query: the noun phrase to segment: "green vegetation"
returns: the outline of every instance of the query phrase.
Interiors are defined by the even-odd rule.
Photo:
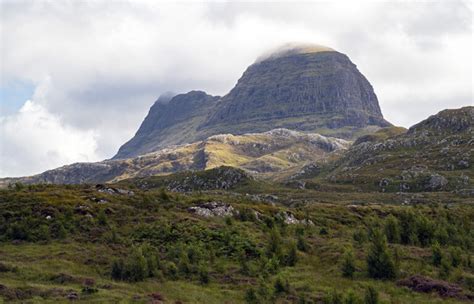
[[[238,187],[230,191],[214,190],[184,193],[170,192],[164,189],[163,177],[126,181],[112,186],[126,191],[110,191],[106,188],[90,186],[19,185],[0,191],[0,297],[6,302],[52,302],[74,300],[81,302],[130,302],[145,303],[156,300],[173,303],[220,303],[230,300],[235,303],[321,303],[421,303],[462,302],[461,296],[442,298],[436,292],[422,293],[398,285],[398,281],[417,274],[458,285],[466,296],[473,292],[473,276],[472,255],[474,244],[473,205],[460,202],[453,204],[450,194],[438,193],[432,204],[408,206],[397,204],[392,194],[376,193],[356,193],[344,194],[293,189],[243,178]],[[190,207],[206,206],[212,203],[232,205],[234,212],[220,216],[204,216],[191,211]],[[219,170],[196,174],[199,179],[210,181]],[[181,183],[189,175],[176,175],[176,183]],[[384,205],[371,203],[375,201],[388,203]],[[175,177],[167,177],[169,183]]]

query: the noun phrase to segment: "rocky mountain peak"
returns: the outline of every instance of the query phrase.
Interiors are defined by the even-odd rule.
[[[354,139],[359,135],[371,133],[382,127],[386,127],[392,125],[383,118],[376,94],[368,81],[346,55],[327,47],[309,44],[289,44],[260,57],[255,63],[248,67],[233,89],[223,97],[211,96],[200,90],[174,96],[166,102],[155,102],[134,138],[122,146],[114,158],[118,159],[137,156],[173,145],[195,142],[217,134],[230,134],[260,133],[279,128],[308,132],[347,139]]]

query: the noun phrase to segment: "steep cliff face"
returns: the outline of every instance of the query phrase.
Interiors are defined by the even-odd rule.
[[[223,133],[242,134],[253,132],[263,132],[278,128],[318,133],[348,139],[353,139],[362,134],[366,134],[390,125],[383,117],[373,88],[347,56],[329,48],[316,46],[296,46],[261,58],[247,69],[234,88],[222,98],[210,96],[203,92],[194,91],[176,96],[166,103],[158,102],[154,104],[134,138],[121,147],[115,159],[133,157],[172,145],[187,143],[205,139],[210,136]]]
[[[114,158],[119,159],[141,155],[168,146],[196,141],[198,137],[196,134],[196,127],[204,122],[208,114],[213,108],[219,98],[207,94],[201,91],[192,91],[185,94],[180,94],[173,97],[159,98],[150,109],[148,114],[134,137],[122,146]]]
[[[376,95],[371,85],[346,55],[333,51],[291,54],[275,58],[270,58],[252,65],[247,69],[235,87],[219,101],[216,111],[207,122],[205,126],[212,129],[216,128],[222,131],[236,128],[245,132],[250,130],[263,131],[270,126],[312,131],[321,128],[365,127],[369,125],[384,126],[390,125],[383,119]]]

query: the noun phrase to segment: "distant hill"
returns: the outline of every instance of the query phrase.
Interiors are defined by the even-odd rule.
[[[312,178],[320,183],[329,182],[337,184],[354,186],[362,189],[397,192],[446,191],[455,191],[464,193],[468,195],[474,195],[474,107],[465,107],[459,109],[445,110],[424,120],[405,131],[393,128],[383,129],[372,135],[359,138],[351,148],[345,152],[344,156],[333,164],[334,169],[329,169],[329,173],[318,176],[322,169]]]
[[[120,148],[114,159],[121,159],[141,155],[173,145],[195,142],[213,135],[226,133],[239,134],[262,132],[280,128],[317,133],[347,139],[354,139],[360,135],[373,132],[382,127],[391,126],[382,116],[377,98],[371,85],[347,56],[329,48],[310,45],[298,45],[284,48],[259,59],[246,70],[233,89],[223,97],[212,96],[200,91],[193,91],[175,96],[165,102],[158,100],[154,104],[134,137]]]
[[[215,168],[221,166],[231,166],[243,169],[249,173],[264,177],[287,170],[297,169],[310,162],[323,162],[337,157],[350,146],[350,142],[340,139],[325,137],[318,134],[309,134],[283,129],[276,129],[262,133],[252,133],[241,135],[224,134],[212,136],[203,141],[171,147],[129,159],[109,160],[93,163],[78,163],[47,171],[43,173],[29,177],[5,179],[0,179],[0,185],[6,186],[8,183],[21,182],[29,184],[36,183],[44,183],[67,184],[113,182],[130,178],[161,175],[190,170],[201,170]]]

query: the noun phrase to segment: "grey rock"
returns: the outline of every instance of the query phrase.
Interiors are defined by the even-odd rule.
[[[238,211],[233,208],[230,204],[226,204],[221,202],[209,202],[196,206],[188,207],[188,211],[197,215],[204,217],[224,217],[237,215]]]
[[[425,187],[426,190],[432,190],[430,191],[436,190],[440,190],[444,188],[448,183],[448,180],[444,177],[440,175],[432,175],[429,179]]]

